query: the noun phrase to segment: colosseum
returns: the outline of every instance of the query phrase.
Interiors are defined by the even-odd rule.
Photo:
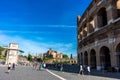
[[[78,63],[84,65],[89,65],[92,69],[96,69],[99,70],[104,69],[106,70],[110,68],[120,69],[120,0],[92,0],[92,1],[85,11],[83,15],[80,17],[79,15],[77,18],[77,49]]]

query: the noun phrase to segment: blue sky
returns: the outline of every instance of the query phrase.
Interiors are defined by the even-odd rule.
[[[84,11],[89,4],[92,0],[85,0],[87,1],[81,0],[1,0],[0,3],[0,45],[2,46],[6,46],[10,43],[18,43],[19,45],[19,49],[25,51],[24,55],[30,53],[31,53],[34,55],[37,53],[42,53],[46,52],[49,48],[51,48],[60,52],[70,55],[71,53],[74,55],[76,55],[77,40],[76,37],[76,30],[77,24],[76,26],[77,15],[82,15]]]

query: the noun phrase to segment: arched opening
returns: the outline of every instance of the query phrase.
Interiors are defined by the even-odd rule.
[[[117,65],[120,69],[120,43],[119,43],[116,48],[116,57],[117,61]]]
[[[87,35],[87,25],[85,23],[83,31],[83,36],[86,37]]]
[[[110,66],[111,68],[111,66],[110,53],[109,48],[104,46],[100,49],[100,63],[102,67],[102,69],[106,69],[105,70],[109,68]]]
[[[89,31],[90,33],[94,32],[95,28],[94,21],[93,17],[90,18],[89,27]]]
[[[98,12],[98,27],[102,27],[106,25],[107,25],[107,15],[106,8],[102,7],[104,8],[101,8]]]
[[[83,64],[83,54],[81,52],[80,56],[81,54],[80,59],[80,64]]]
[[[78,64],[80,63],[80,57],[79,52],[77,56]]]
[[[82,40],[82,31],[80,31],[79,34],[79,39]]]
[[[87,50],[84,54],[84,65],[88,65],[88,55]]]
[[[116,5],[117,5],[117,9],[118,17],[120,17],[120,0],[117,0]]]
[[[96,53],[94,49],[93,48],[90,52],[90,64],[91,68],[97,69],[96,68]]]
[[[78,53],[78,58],[77,61],[78,59],[78,64],[80,64],[80,53]]]

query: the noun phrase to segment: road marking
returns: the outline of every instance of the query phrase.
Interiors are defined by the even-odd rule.
[[[66,80],[66,79],[54,73],[47,69],[46,70],[46,71],[55,76],[62,80]]]

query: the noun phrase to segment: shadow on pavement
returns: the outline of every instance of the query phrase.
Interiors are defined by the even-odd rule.
[[[85,68],[83,73],[85,74],[83,75],[89,75],[99,77],[104,77],[109,78],[120,79],[120,72],[108,72],[104,70],[105,71],[99,71],[94,69],[93,68],[89,74]],[[73,73],[79,74],[79,65],[63,65],[63,67],[62,71],[65,72],[72,73],[75,74]],[[57,65],[47,65],[47,68],[51,70],[60,71],[61,71],[61,67],[59,65],[55,66]]]

